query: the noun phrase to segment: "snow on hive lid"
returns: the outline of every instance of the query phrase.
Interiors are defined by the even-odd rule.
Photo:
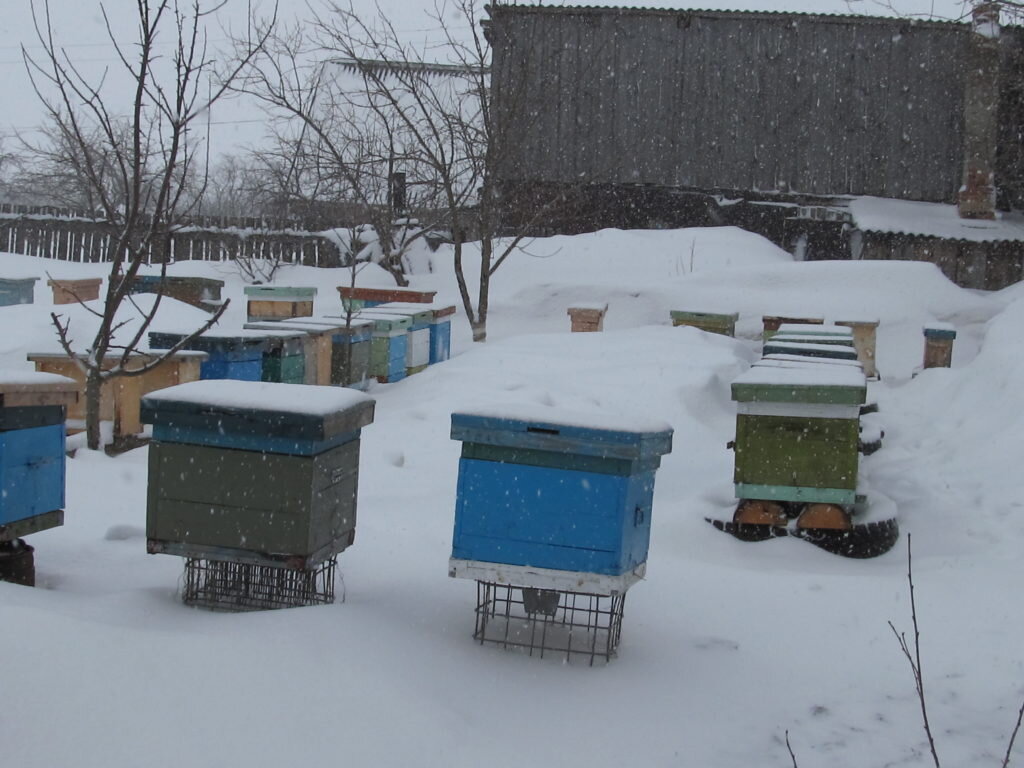
[[[632,459],[662,455],[670,452],[673,429],[666,423],[654,420],[642,420],[600,412],[587,412],[541,406],[517,404],[468,410],[452,414],[452,439],[485,444],[510,446],[577,454]]]
[[[56,374],[18,369],[0,369],[0,407],[50,406],[57,405],[70,405],[78,400],[79,384],[73,379]]]
[[[781,402],[847,404],[863,404],[866,399],[866,379],[862,370],[849,366],[827,365],[810,365],[790,367],[764,366],[756,365],[732,381],[732,399],[738,402]]]
[[[839,325],[788,323],[782,323],[777,330],[779,335],[788,335],[792,334],[806,336],[834,336],[852,338],[853,332],[851,328]]]
[[[352,432],[373,422],[375,399],[365,394],[349,388],[295,384],[228,380],[200,380],[152,392],[142,397],[142,421],[158,426],[209,429],[225,434],[262,434],[268,436],[286,435],[326,441],[336,435]]]

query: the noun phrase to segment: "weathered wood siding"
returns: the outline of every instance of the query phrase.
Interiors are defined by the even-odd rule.
[[[493,6],[490,33],[494,48],[492,93],[507,149],[500,175],[503,181],[651,184],[686,188],[795,192],[814,195],[861,194],[934,201],[952,201],[961,183],[963,78],[960,65],[969,32],[967,25],[856,17],[724,12]]]

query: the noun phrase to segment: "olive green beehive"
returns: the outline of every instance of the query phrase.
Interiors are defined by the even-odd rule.
[[[143,418],[154,426],[149,462],[147,533],[148,551],[211,560],[225,560],[308,569],[351,546],[355,535],[360,429],[373,420],[374,400],[364,394],[348,389],[304,385],[210,380],[174,387],[149,395],[143,401]]]

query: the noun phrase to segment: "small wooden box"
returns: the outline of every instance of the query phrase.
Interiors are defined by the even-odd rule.
[[[599,332],[603,330],[603,322],[607,309],[607,304],[601,305],[579,306],[569,308],[567,312],[571,321],[571,332]]]
[[[672,429],[662,424],[626,428],[601,416],[560,413],[557,419],[547,416],[542,409],[505,414],[453,413],[451,437],[464,442],[460,461],[452,557],[453,561],[485,562],[596,574],[621,575],[639,568],[647,560],[655,473],[662,455],[671,451]]]
[[[954,343],[957,334],[955,328],[947,323],[936,323],[923,329],[925,340],[925,350],[923,367],[927,369],[940,367],[947,368],[951,367]]]
[[[256,286],[245,286],[244,291],[248,298],[247,313],[249,321],[271,320],[287,318],[308,317],[313,315],[313,304],[317,289],[313,287]]]
[[[89,279],[52,279],[47,281],[47,285],[52,289],[53,304],[60,305],[97,300],[102,282],[102,278],[93,278]]]
[[[846,321],[836,321],[836,325],[850,328],[853,335],[855,347],[858,353],[858,357],[867,376],[873,379],[879,376],[876,361],[876,339],[879,320],[848,320]]]
[[[249,382],[206,381],[153,393],[143,401],[143,417],[154,425],[150,456],[147,519],[148,552],[217,560],[232,560],[308,570],[351,545],[355,534],[360,430],[373,421],[373,399],[348,389]]]

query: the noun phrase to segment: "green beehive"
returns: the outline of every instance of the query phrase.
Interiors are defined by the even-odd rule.
[[[777,354],[794,355],[815,358],[829,358],[841,360],[857,360],[857,353],[851,340],[840,340],[823,337],[801,337],[777,335],[764,343],[763,350],[764,355]]]
[[[268,343],[263,358],[262,381],[278,383],[301,384],[305,382],[306,376],[305,349],[307,334],[297,330],[263,330]]]
[[[428,366],[430,361],[430,330],[434,314],[430,305],[405,303],[386,303],[363,309],[360,313],[360,317],[371,318],[381,314],[402,315],[410,317],[411,322],[407,330],[406,363],[406,374],[411,375],[420,372]]]
[[[738,313],[726,314],[676,310],[670,310],[673,326],[686,326],[695,327],[704,331],[734,337],[735,333],[735,326],[738,319]]]
[[[397,381],[406,376],[406,369],[408,342],[408,332],[412,325],[412,317],[405,315],[379,313],[374,315],[358,316],[363,320],[370,320],[373,324],[370,358],[370,375],[385,383]]]
[[[775,365],[755,366],[732,383],[732,399],[737,402],[734,481],[738,498],[782,501],[851,504],[855,501],[858,475],[859,423],[860,407],[866,400],[866,381],[863,372],[851,366],[810,364],[805,366],[781,367]]]
[[[147,503],[147,551],[187,557],[186,601],[219,606],[216,591],[231,591],[241,608],[310,603],[308,594],[297,594],[324,575],[321,566],[329,562],[333,588],[333,558],[353,543],[355,533],[360,429],[373,421],[374,400],[366,395],[349,389],[254,382],[208,380],[172,387],[149,394],[142,401],[143,420],[153,424],[153,440],[149,449],[149,481]],[[269,590],[278,581],[292,585],[267,600],[239,582],[244,572],[247,585],[261,584]],[[231,575],[212,563],[232,563]]]

